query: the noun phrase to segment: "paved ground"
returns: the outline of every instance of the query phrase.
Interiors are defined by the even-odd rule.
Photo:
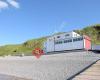
[[[10,57],[0,58],[0,74],[4,74],[6,75],[4,76],[8,75],[12,75],[11,76],[9,76],[13,78],[9,80],[21,80],[19,79],[14,79],[12,76],[14,76],[30,79],[35,80],[65,80],[67,79],[78,72],[79,71],[93,62],[99,59],[100,59],[100,55],[98,54],[82,52],[75,52],[73,53],[65,53],[50,55],[45,55],[40,58],[41,59],[36,59],[36,58],[32,56],[26,57]],[[2,77],[2,79],[0,79],[1,80],[5,80],[7,79],[3,79],[3,76],[1,75]]]
[[[31,80],[33,79],[28,79],[17,77],[9,75],[6,75],[0,74],[0,80]]]
[[[88,69],[81,73],[72,80],[100,80],[100,60],[97,62],[89,68]]]

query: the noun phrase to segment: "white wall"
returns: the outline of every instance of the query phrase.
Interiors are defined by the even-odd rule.
[[[59,40],[67,38],[69,38],[81,36],[75,32],[71,31],[73,32],[68,32],[61,34],[56,35],[52,36],[56,39],[54,40]],[[60,36],[60,38],[56,38],[59,36]],[[67,35],[69,36],[66,36]]]
[[[73,49],[83,49],[84,48],[84,44],[83,41],[84,40],[80,41],[73,42]]]
[[[72,37],[79,37],[80,35],[75,32],[72,32]]]
[[[46,46],[46,50],[47,52],[51,52],[54,51],[54,37],[51,37],[47,39]]]
[[[83,49],[84,48],[83,39],[82,41],[70,42],[69,43],[57,44],[55,46],[55,51],[70,50],[79,49]]]
[[[72,42],[68,43],[59,44],[55,45],[55,51],[59,51],[66,50],[72,50]]]
[[[84,47],[84,45],[83,40],[79,41],[77,41],[73,42],[73,38],[82,37],[80,35],[74,32],[69,32],[62,34],[58,35],[54,35],[54,36],[48,38],[46,42],[46,50],[47,52],[58,51],[66,50],[79,49],[83,49]],[[65,42],[63,41],[68,39],[72,39],[72,42],[64,43]],[[57,41],[60,41],[60,40],[64,42],[60,44],[56,44],[53,42]],[[68,34],[69,34],[69,36],[64,36]],[[58,38],[56,37],[61,36]]]

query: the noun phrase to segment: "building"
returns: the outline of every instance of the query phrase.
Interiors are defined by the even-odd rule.
[[[91,49],[91,39],[87,36],[82,36],[73,31],[72,32],[68,32],[60,34],[52,35],[54,36],[49,37],[45,43],[44,44],[45,51],[48,52],[60,51],[69,50],[75,50],[79,49],[77,50],[82,49],[87,50]]]
[[[95,51],[100,51],[100,45],[92,45],[92,50]]]

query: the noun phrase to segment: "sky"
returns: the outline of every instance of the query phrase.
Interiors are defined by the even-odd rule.
[[[100,22],[100,0],[0,0],[0,45],[13,44],[19,44],[24,42],[30,39],[38,38],[44,36],[51,35],[56,32],[65,32],[74,30],[79,29],[81,29],[87,26],[95,24],[99,24]]]

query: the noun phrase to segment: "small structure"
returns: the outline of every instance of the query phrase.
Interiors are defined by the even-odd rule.
[[[90,50],[91,48],[91,40],[88,36],[84,35],[82,36],[73,31],[64,33],[60,34],[57,34],[52,36],[48,38],[47,39],[47,40],[44,44],[45,51],[48,52],[60,51],[69,50]]]
[[[92,45],[92,50],[95,51],[99,51],[100,53],[100,45]]]

